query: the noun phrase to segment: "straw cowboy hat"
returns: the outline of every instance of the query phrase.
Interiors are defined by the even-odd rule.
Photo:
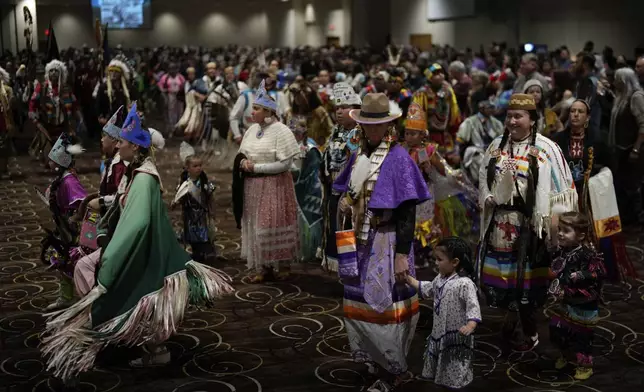
[[[359,124],[380,124],[389,122],[401,117],[402,113],[400,112],[392,112],[390,109],[390,102],[387,96],[382,93],[370,93],[365,96],[362,103],[361,109],[355,109],[350,111],[350,117]]]

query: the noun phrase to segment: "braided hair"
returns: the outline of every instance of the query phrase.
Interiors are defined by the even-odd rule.
[[[127,179],[127,184],[130,185],[133,179],[133,175],[135,170],[141,167],[146,158],[150,156],[150,149],[139,146],[139,149],[130,163],[127,168],[125,175]]]
[[[538,158],[531,153],[528,154],[529,166],[527,182],[528,183],[525,200],[525,213],[528,218],[532,217],[533,212],[536,200],[536,189],[538,181]],[[496,157],[491,157],[488,162],[487,169],[487,183],[488,189],[492,189],[493,184],[496,174],[496,166],[499,162],[501,158],[501,153]],[[530,139],[530,150],[535,146],[538,129],[538,113],[534,110],[529,110],[528,112],[531,120],[533,122]],[[497,150],[502,151],[508,143],[509,137],[509,129],[506,127]]]
[[[451,259],[459,258],[459,263],[457,273],[462,276],[467,276],[471,278],[474,276],[474,270],[471,246],[464,240],[458,237],[446,237],[439,242],[437,246],[443,249],[448,257]]]

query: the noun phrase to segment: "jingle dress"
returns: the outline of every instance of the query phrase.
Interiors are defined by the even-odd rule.
[[[408,368],[406,359],[419,316],[419,305],[416,290],[407,285],[395,284],[393,267],[396,253],[408,254],[410,275],[415,276],[413,243],[416,205],[430,199],[427,186],[417,166],[406,151],[400,145],[383,142],[368,156],[371,170],[354,208],[354,221],[353,225],[358,243],[357,256],[353,263],[339,265],[339,276],[344,279],[344,297],[343,304],[346,328],[353,358],[357,362],[374,361],[392,374],[403,374]],[[341,193],[349,192],[354,163],[363,152],[359,150],[351,158],[346,168],[334,183],[334,191]]]
[[[241,256],[247,260],[248,269],[260,270],[262,266],[274,266],[280,262],[289,262],[298,259],[299,237],[297,219],[298,210],[293,181],[290,171],[293,159],[300,151],[299,146],[291,130],[279,121],[268,125],[253,124],[245,133],[238,152],[255,164],[255,173],[244,173],[243,192],[242,235]],[[264,166],[265,170],[260,170],[260,166]]]

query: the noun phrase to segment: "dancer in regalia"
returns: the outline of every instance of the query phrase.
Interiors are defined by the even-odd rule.
[[[118,151],[121,129],[116,124],[123,107],[120,107],[107,122],[103,128],[103,136],[101,140],[102,152],[106,158],[105,164],[106,168],[102,173],[98,193],[87,197],[79,209],[78,220],[83,219],[86,215],[87,208],[99,215],[105,215],[117,196],[120,183],[127,169],[129,163],[123,160]],[[95,287],[96,270],[100,259],[101,249],[99,248],[77,260],[74,270],[74,282],[78,295],[84,296]]]
[[[123,124],[127,110],[136,99],[136,90],[130,87],[131,85],[132,72],[124,56],[119,57],[111,60],[107,68],[107,76],[103,82],[98,86],[96,97],[97,112],[99,117],[99,123],[104,126],[112,114],[119,113],[116,122],[119,126]],[[117,111],[118,108],[123,106],[127,109],[121,112]]]
[[[177,240],[162,197],[163,188],[159,174],[151,155],[151,133],[141,127],[134,103],[120,134],[119,152],[122,158],[130,162],[123,185],[123,191],[102,220],[103,231],[99,233],[99,243],[104,247],[96,286],[81,300],[67,310],[50,314],[41,349],[47,360],[49,370],[56,376],[68,381],[80,373],[91,369],[99,351],[109,344],[132,346],[147,345],[147,350],[143,357],[131,362],[132,367],[169,363],[171,354],[163,344],[177,329],[189,304],[210,304],[221,295],[232,291],[227,274],[194,261]]]
[[[559,248],[555,255],[552,269],[556,276],[550,291],[560,302],[555,305],[550,320],[550,338],[560,351],[560,355],[555,364],[556,369],[561,370],[569,364],[567,354],[573,354],[576,367],[574,378],[578,380],[586,380],[593,375],[593,354],[594,327],[599,320],[599,310],[602,282],[606,274],[601,254],[596,251],[591,242],[589,218],[582,214],[572,212],[561,215],[558,221],[558,232]]]
[[[315,259],[322,242],[323,231],[322,210],[322,186],[320,178],[321,156],[320,150],[314,140],[308,137],[306,125],[306,118],[302,116],[296,116],[291,118],[289,125],[300,147],[300,153],[294,159],[293,175],[295,183],[295,189],[298,206],[298,225],[300,236],[300,257],[302,261],[310,261]]]
[[[386,384],[398,385],[410,377],[406,359],[419,315],[417,291],[405,284],[407,274],[415,275],[413,246],[416,206],[430,198],[427,186],[418,167],[403,148],[393,140],[393,121],[400,117],[403,113],[390,113],[390,105],[386,94],[366,94],[360,110],[351,110],[350,115],[362,127],[361,146],[343,172],[334,183],[334,190],[343,194],[340,208],[343,214],[351,214],[357,249],[357,253],[344,253],[339,259],[339,275],[344,281],[344,305],[345,324],[352,353],[354,360],[372,365],[376,363],[386,370],[387,375],[372,387],[379,391],[388,390]]]
[[[48,200],[49,208],[52,214],[55,225],[55,231],[44,240],[42,246],[45,253],[45,259],[61,272],[59,295],[55,302],[46,307],[48,311],[56,310],[70,306],[73,302],[74,294],[73,274],[74,268],[74,261],[72,255],[73,248],[77,246],[80,229],[78,222],[72,219],[80,205],[88,194],[80,182],[73,169],[74,161],[74,156],[82,152],[82,148],[78,145],[73,145],[72,140],[68,135],[63,133],[49,152],[49,167],[58,174],[47,190],[45,195]]]
[[[323,256],[322,265],[326,270],[338,272],[337,249],[335,238],[335,231],[340,230],[337,220],[339,194],[333,191],[333,183],[346,166],[350,156],[358,147],[360,131],[356,123],[349,114],[352,109],[359,109],[362,103],[360,98],[353,88],[348,83],[336,83],[333,88],[333,92],[337,124],[334,126],[331,137],[323,153],[323,167],[321,171],[322,182],[324,187],[323,206],[323,212],[325,229],[323,243]]]
[[[274,277],[275,268],[279,270],[279,278],[286,278],[290,273],[290,263],[298,258],[298,248],[299,238],[297,220],[297,205],[292,176],[290,172],[294,159],[300,151],[299,146],[290,129],[279,121],[277,115],[278,103],[269,96],[262,81],[257,91],[253,104],[253,124],[245,134],[233,167],[235,177],[243,176],[243,187],[241,192],[234,192],[233,201],[237,209],[241,204],[242,258],[246,258],[248,269],[256,272],[255,276],[251,278],[251,283],[259,283]]]
[[[531,351],[539,342],[535,318],[536,310],[545,303],[549,281],[550,260],[547,250],[548,242],[552,241],[552,216],[557,212],[576,211],[578,199],[572,176],[561,150],[554,142],[538,133],[538,119],[537,108],[532,95],[514,94],[509,103],[504,134],[493,141],[486,152],[480,174],[480,204],[482,208],[480,246],[477,271],[482,272],[482,284],[490,306],[503,308],[508,311],[504,333],[508,339],[513,339],[519,323],[521,327],[518,339],[512,340],[517,351]]]
[[[31,155],[39,159],[47,157],[56,139],[63,133],[70,135],[76,133],[73,124],[75,115],[77,123],[83,124],[82,115],[77,106],[76,99],[66,81],[68,75],[67,68],[62,61],[54,59],[45,66],[45,81],[41,83],[35,80],[34,90],[29,103],[29,117],[35,124],[38,131],[31,144],[30,149]]]

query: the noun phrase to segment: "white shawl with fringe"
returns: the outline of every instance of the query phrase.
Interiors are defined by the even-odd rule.
[[[514,152],[514,162],[516,182],[522,197],[525,201],[527,185],[527,174],[530,154],[536,155],[538,161],[539,175],[536,192],[535,206],[531,222],[533,228],[541,239],[544,232],[549,236],[554,206],[558,206],[558,213],[578,210],[578,198],[571,172],[558,145],[550,139],[538,134],[534,148],[529,146],[529,140],[517,143],[507,143],[503,150],[498,149],[502,136],[497,137],[490,145],[485,154],[479,174],[480,205],[482,209],[481,220],[481,240],[483,240],[487,229],[492,219],[492,209],[485,206],[485,200],[490,196],[502,194],[516,196],[517,191],[513,181],[503,181],[507,172],[507,161],[511,160],[510,153],[510,147]],[[496,177],[490,190],[487,184],[487,167],[489,159],[493,159],[498,156],[502,156],[496,165]],[[514,189],[496,189],[500,187],[511,187]],[[496,201],[501,205],[505,201]]]

